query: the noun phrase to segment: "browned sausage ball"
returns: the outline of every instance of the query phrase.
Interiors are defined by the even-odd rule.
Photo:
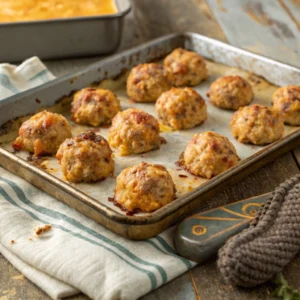
[[[239,141],[243,143],[250,143],[260,145],[268,144],[273,142],[281,138],[284,132],[284,127],[283,118],[281,114],[269,107],[263,106],[256,104],[252,104],[254,105],[244,107],[240,109],[234,113],[231,122],[231,128],[233,136]]]
[[[158,116],[164,124],[169,126],[177,130],[191,128],[203,123],[207,117],[207,109],[206,104],[202,97],[198,93],[192,89],[188,87],[184,88],[173,88],[168,91],[163,93],[158,99],[155,105],[155,109]]]
[[[219,78],[211,84],[210,89],[208,95],[212,104],[218,107],[227,109],[236,110],[240,107],[245,106],[251,102],[253,98],[253,93],[251,85],[244,79],[239,76],[225,76],[220,78]]]
[[[117,178],[114,199],[116,203],[129,212],[143,211],[144,212],[151,212],[164,206],[174,200],[176,191],[175,186],[171,177],[164,166],[143,163],[124,169]]]
[[[273,109],[277,111],[283,115],[284,121],[286,124],[293,125],[300,125],[300,86],[285,86],[287,87],[282,87],[277,90],[274,94],[272,99],[273,105]]]
[[[152,63],[148,64],[141,64],[137,66],[132,69],[127,80],[127,93],[129,97],[133,100],[137,102],[155,102],[160,95],[172,87],[166,73],[165,69],[163,65]]]
[[[119,149],[119,154],[123,156],[129,155],[135,153],[142,153],[150,151],[159,148],[160,144],[159,127],[158,121],[151,115],[143,111],[138,109],[131,108],[121,112],[119,112],[112,121],[112,125],[109,131],[108,141],[111,146]]]
[[[198,84],[207,78],[207,71],[205,62],[202,56],[194,52],[188,51],[181,48],[177,48],[170,54],[165,58],[164,63],[169,75],[169,76],[174,86],[194,86]]]
[[[77,92],[74,96],[72,104],[72,120],[77,123],[82,124],[86,124],[94,126],[98,126],[111,124],[112,119],[121,109],[119,99],[111,91],[103,89],[86,88]]]
[[[94,133],[95,132],[88,131],[65,141],[60,147],[56,156],[61,166],[63,173],[67,180],[74,182],[94,182],[103,180],[114,173],[114,161],[112,156],[112,152],[107,141],[101,136]]]
[[[185,167],[187,171],[197,176],[205,177],[209,179],[223,172],[231,167],[236,164],[239,159],[235,148],[231,142],[225,137],[221,135],[214,132],[204,132],[200,134],[195,134],[182,154],[179,160],[179,164]]]
[[[22,124],[19,130],[19,136],[14,142],[12,146],[16,150],[21,150],[23,149],[32,153],[36,156],[49,155],[56,153],[61,143],[67,138],[72,136],[70,127],[66,118],[59,114],[53,113],[47,111],[43,111],[36,114]]]

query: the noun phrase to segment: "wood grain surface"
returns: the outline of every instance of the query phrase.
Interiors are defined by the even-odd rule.
[[[245,0],[241,1],[231,0],[208,0],[209,3],[230,44],[267,56],[274,59],[300,67],[299,53],[300,45],[300,32],[299,23],[296,19],[300,20],[295,7],[296,0],[293,5],[290,0],[267,0],[263,1],[259,0]]]
[[[300,18],[300,0],[222,0],[178,0],[174,1],[166,0],[133,0],[132,3],[134,8],[127,19],[124,28],[124,34],[120,50],[126,49],[153,38],[176,31],[194,31],[223,41],[227,40],[234,45],[265,55],[272,57],[284,62],[299,66],[300,32],[299,22]],[[215,260],[195,268],[142,298],[146,300],[163,299],[206,299],[210,300],[225,299],[270,299],[274,287],[271,282],[254,289],[240,289],[224,284],[217,270]],[[202,206],[203,210],[271,191],[280,183],[299,172],[300,150],[298,149],[281,157],[225,191]],[[38,299],[45,300],[50,298],[26,279],[0,254],[0,300],[19,299]],[[54,61],[47,61],[46,64],[53,73],[57,76],[72,72],[100,59],[102,57],[91,57],[93,58],[73,59]],[[284,274],[293,286],[300,289],[300,255],[284,270]],[[88,299],[84,294],[69,299]]]

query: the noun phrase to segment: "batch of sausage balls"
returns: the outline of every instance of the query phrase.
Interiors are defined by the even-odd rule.
[[[72,121],[79,124],[84,124],[96,127],[111,125],[108,136],[108,140],[92,131],[88,131],[72,137],[70,126],[64,116],[46,111],[38,113],[22,124],[19,130],[19,135],[12,145],[15,150],[27,150],[37,156],[55,154],[66,179],[72,182],[94,182],[103,180],[114,173],[114,160],[111,146],[122,156],[143,153],[160,148],[161,143],[159,122],[155,117],[139,109],[131,108],[121,111],[120,101],[115,94],[108,90],[97,88],[85,88],[74,95],[72,105]],[[178,48],[166,57],[163,64],[150,63],[138,65],[131,70],[127,80],[127,95],[136,102],[155,102],[155,111],[160,122],[174,130],[185,130],[202,124],[207,119],[207,106],[201,95],[191,88],[207,78],[207,70],[205,61],[199,54]],[[249,105],[253,98],[253,92],[250,84],[240,76],[224,76],[213,82],[207,95],[213,105],[223,109],[236,110],[230,123],[233,135],[239,142],[263,145],[271,143],[281,138],[284,131],[284,123],[292,125],[300,125],[300,86],[287,86],[278,89],[273,96],[273,107],[262,106],[257,104]],[[176,191],[172,178],[164,166],[145,163],[140,164],[124,169],[117,177],[114,198],[114,203],[129,213],[140,212],[152,212],[174,200]],[[236,164],[239,158],[233,144],[225,137],[217,133],[209,131],[194,135],[179,158],[179,164],[192,174],[210,179]]]

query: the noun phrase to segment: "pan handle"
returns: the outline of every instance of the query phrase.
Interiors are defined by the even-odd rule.
[[[271,194],[269,193],[246,199],[207,211],[201,212],[185,219],[177,227],[175,238],[175,245],[178,253],[182,256],[191,260],[201,263],[216,255],[218,251],[225,243],[228,238],[238,233],[247,227],[252,219],[254,218],[258,209]]]

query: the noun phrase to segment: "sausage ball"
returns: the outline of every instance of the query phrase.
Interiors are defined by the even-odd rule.
[[[273,105],[273,109],[277,111],[283,115],[284,121],[286,124],[293,125],[300,125],[300,86],[285,86],[287,87],[282,87],[277,90],[274,94],[272,100]]]
[[[152,63],[147,64],[141,64],[137,66],[132,69],[127,80],[127,93],[129,97],[133,100],[137,102],[155,102],[160,95],[171,88],[171,84],[166,73],[165,69],[163,65]]]
[[[94,133],[95,132],[88,131],[65,141],[60,147],[56,155],[57,158],[61,166],[63,173],[67,180],[74,182],[95,182],[103,180],[112,174],[114,170],[114,161],[112,156],[112,152],[107,141],[101,136]]]
[[[36,114],[22,124],[19,130],[19,137],[14,141],[12,145],[15,150],[21,150],[23,149],[32,153],[36,156],[51,155],[56,153],[61,143],[66,139],[72,136],[70,127],[66,118],[59,114],[53,113],[47,111],[43,111]]]
[[[159,148],[160,144],[159,128],[159,124],[157,120],[151,115],[143,111],[138,109],[131,108],[119,113],[113,118],[112,125],[109,131],[108,141],[111,146],[119,149],[119,154],[122,156],[147,152]]]
[[[187,146],[185,150],[181,155],[179,160],[179,164],[183,166],[188,171],[194,175],[204,177],[209,179],[221,173],[236,164],[239,159],[235,148],[231,142],[225,137],[217,133],[213,132],[204,132],[200,134],[195,134]]]
[[[202,56],[194,52],[188,51],[181,48],[177,48],[170,54],[165,58],[164,63],[169,75],[169,76],[174,86],[194,86],[198,84],[207,78],[207,71],[205,62]]]
[[[192,89],[188,87],[184,88],[173,88],[168,91],[163,93],[158,99],[155,105],[155,109],[158,116],[164,124],[169,126],[176,130],[192,128],[202,123],[206,120],[207,116],[207,109],[206,104],[202,97],[198,93]]]
[[[149,164],[143,162],[139,164],[125,169],[117,176],[114,199],[115,203],[129,213],[133,213],[138,211],[147,212],[152,212],[164,206],[174,200],[176,191],[175,186],[171,177],[164,166]]]
[[[102,89],[89,88],[85,88],[77,92],[74,96],[72,104],[72,114],[71,119],[75,122],[81,124],[85,124],[93,126],[99,126],[111,124],[113,118],[121,109],[119,100],[114,93],[108,90]]]
[[[233,114],[231,122],[231,128],[233,136],[239,141],[243,143],[250,143],[260,145],[268,144],[273,142],[281,138],[284,132],[284,124],[282,115],[278,112],[268,107],[256,104],[241,108]]]
[[[239,76],[225,76],[220,78],[219,78],[212,83],[210,87],[209,93],[207,94],[210,99],[210,102],[214,105],[221,108],[227,109],[236,110],[240,107],[248,105],[253,99],[253,93],[251,85],[243,78]]]

